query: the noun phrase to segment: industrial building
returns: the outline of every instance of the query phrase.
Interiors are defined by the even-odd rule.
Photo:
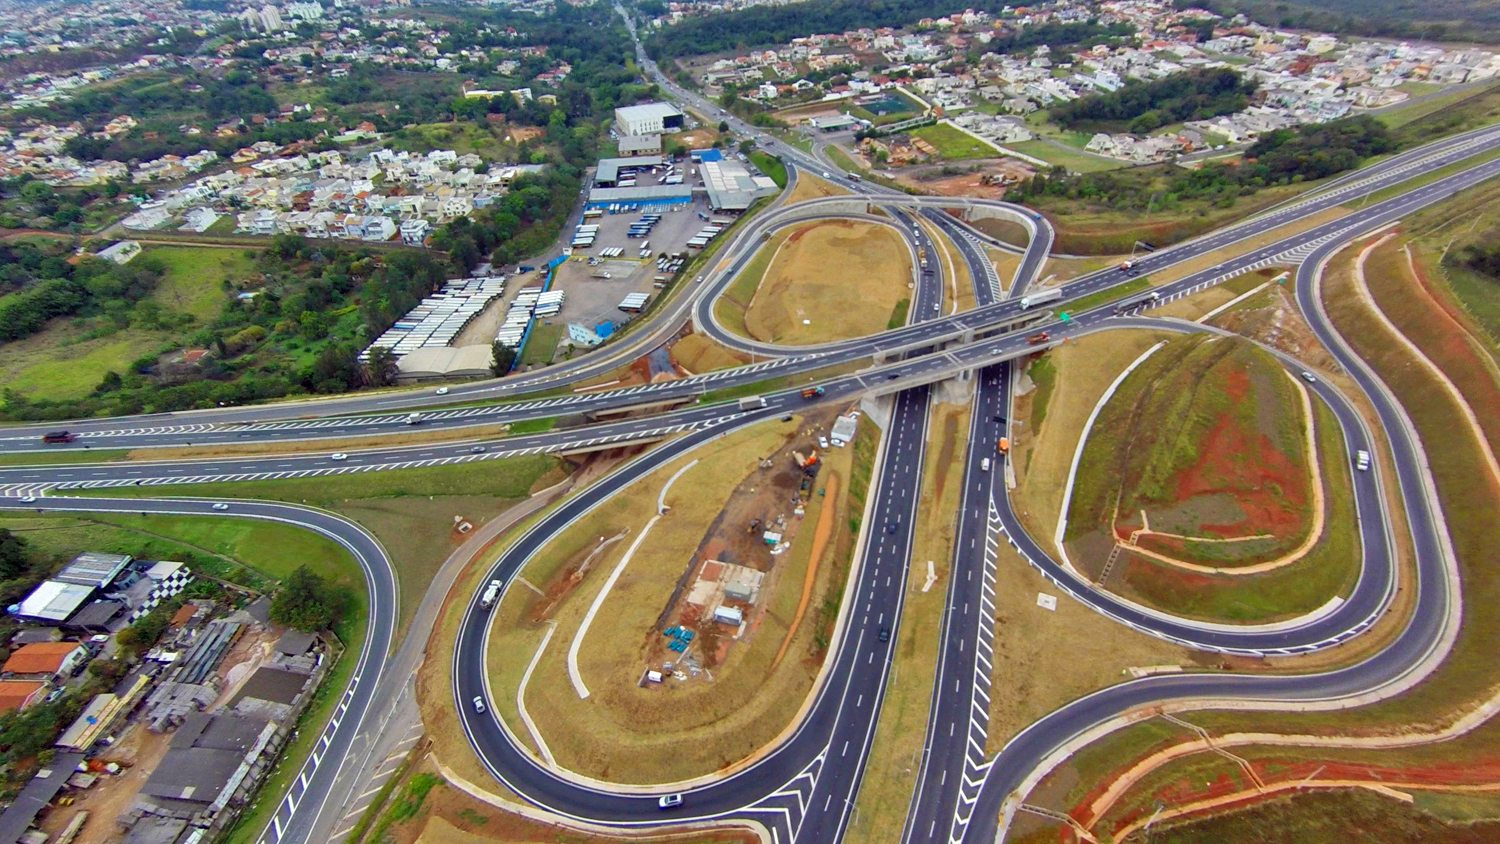
[[[767,176],[753,175],[741,164],[729,160],[711,161],[704,160],[699,166],[712,210],[734,212],[747,210],[758,198],[776,194],[779,190],[775,182]]]
[[[622,177],[631,177],[640,169],[662,166],[666,160],[659,155],[643,155],[629,158],[606,158],[598,160],[594,181],[599,187],[615,187]]]
[[[684,128],[685,114],[675,106],[663,101],[615,108],[614,129],[623,136],[679,131]]]
[[[167,561],[137,561],[127,555],[86,552],[76,557],[54,576],[38,585],[20,603],[9,607],[10,614],[27,621],[49,625],[76,632],[111,633],[126,626],[163,602],[181,592],[192,579],[191,571],[183,563]]]

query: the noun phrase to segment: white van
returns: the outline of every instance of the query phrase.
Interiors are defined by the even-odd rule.
[[[982,459],[981,466],[982,471],[988,472],[991,467],[991,462],[990,458],[986,457]]]

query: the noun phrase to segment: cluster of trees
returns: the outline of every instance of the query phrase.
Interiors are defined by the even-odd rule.
[[[1242,14],[1263,25],[1291,29],[1404,39],[1475,41],[1500,44],[1500,7],[1491,0],[1424,0],[1418,3],[1407,0],[1175,0],[1178,9],[1203,8],[1227,17]]]
[[[132,320],[131,307],[148,296],[165,273],[165,265],[151,256],[142,256],[124,266],[100,259],[86,258],[74,265],[59,259],[69,253],[63,244],[40,245],[22,242],[0,247],[0,290],[16,291],[0,300],[0,343],[18,340],[40,331],[51,318],[72,315],[104,315],[119,323],[129,324]]]
[[[351,603],[351,597],[348,590],[329,583],[306,565],[301,565],[288,576],[274,595],[270,609],[271,621],[307,632],[315,632],[331,628],[341,619]]]
[[[75,398],[26,397],[10,390],[0,393],[0,419],[27,420],[168,411],[260,401],[301,393],[331,394],[389,382],[389,370],[362,365],[357,358],[363,347],[454,272],[442,253],[410,250],[377,254],[366,248],[352,250],[295,236],[277,236],[264,251],[249,252],[263,281],[253,299],[238,299],[233,281],[224,280],[226,299],[221,314],[208,324],[193,324],[189,316],[162,310],[154,299],[142,298],[131,308],[130,299],[141,296],[161,267],[148,252],[122,267],[100,261],[81,261],[66,278],[23,281],[23,290],[0,300],[0,328],[40,326],[33,317],[10,319],[11,311],[51,296],[55,285],[85,302],[70,312],[82,316],[101,315],[95,335],[153,318],[150,327],[170,329],[162,346],[147,350],[124,371],[107,373],[91,395]],[[158,358],[186,346],[213,349],[214,357],[191,373],[163,372]],[[38,273],[55,265],[31,253],[7,267],[35,266]],[[25,251],[25,244],[11,244],[8,249]]]
[[[1448,261],[1456,260],[1459,264],[1496,281],[1500,281],[1500,246],[1487,246],[1472,244],[1464,248],[1458,256],[1449,256]]]
[[[537,174],[518,177],[507,194],[489,208],[477,210],[471,217],[455,219],[435,232],[431,240],[432,245],[448,252],[453,263],[467,271],[488,258],[498,264],[513,263],[527,256],[543,251],[554,242],[573,205],[581,186],[573,168],[552,167]]]
[[[1127,128],[1134,133],[1147,133],[1165,125],[1191,120],[1200,120],[1244,110],[1257,85],[1231,69],[1199,69],[1170,75],[1150,82],[1133,81],[1114,92],[1090,95],[1052,107],[1050,117],[1066,129],[1089,131],[1117,131]]]
[[[833,0],[829,2],[755,6],[735,12],[694,17],[659,32],[646,44],[649,54],[658,59],[785,43],[810,32],[839,32],[863,27],[908,26],[928,17],[944,16],[972,9],[998,15],[1010,7],[1001,0]],[[1055,48],[1084,43],[1092,39],[1131,35],[1134,29],[1127,24],[1104,26],[1091,22],[1074,24],[1049,23],[1017,30],[990,42],[986,49],[999,52],[1030,48],[1044,44]]]
[[[1206,201],[1219,207],[1231,207],[1237,199],[1270,185],[1282,185],[1323,178],[1357,167],[1367,157],[1394,151],[1398,145],[1383,125],[1369,116],[1362,116],[1267,134],[1248,150],[1241,163],[1212,163],[1195,170],[1182,170],[1169,165],[1073,175],[1062,168],[1039,174],[1007,191],[1007,198],[1022,202],[1044,202],[1049,198],[1087,201],[1118,210],[1145,211],[1170,211],[1186,200]]]

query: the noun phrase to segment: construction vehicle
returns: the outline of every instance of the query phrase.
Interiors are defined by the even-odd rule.
[[[1020,302],[1022,309],[1028,309],[1037,305],[1056,301],[1061,299],[1064,291],[1060,288],[1052,288],[1030,294],[1021,298]]]
[[[927,255],[925,246],[918,246],[918,254],[920,266],[924,268],[927,266]]]
[[[1010,445],[1009,438],[1001,437],[997,445],[997,450],[999,454],[1004,455],[1008,454],[1008,452]]]
[[[492,608],[501,591],[503,584],[499,579],[490,581],[481,597],[480,604],[483,609],[488,610]]]
[[[821,386],[804,387],[801,392],[802,399],[812,399],[824,395],[825,389]]]
[[[1050,339],[1050,334],[1047,332],[1040,332],[1040,333],[1033,335],[1028,338],[1028,342],[1033,345],[1044,343]]]

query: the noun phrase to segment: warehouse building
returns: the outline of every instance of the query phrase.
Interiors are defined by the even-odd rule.
[[[614,187],[621,180],[622,176],[632,177],[638,169],[650,168],[663,165],[665,161],[660,155],[642,155],[628,158],[605,158],[598,161],[594,181],[599,187]]]
[[[747,210],[759,197],[775,195],[779,190],[775,182],[767,176],[751,175],[747,169],[737,162],[722,160],[718,161],[705,161],[701,163],[700,170],[708,196],[710,207],[715,211],[737,212]]]
[[[614,127],[621,136],[680,131],[684,126],[685,114],[679,109],[669,103],[654,102],[616,108]]]
[[[693,188],[687,185],[659,185],[618,188],[610,187],[601,187],[590,190],[587,203],[587,208],[603,208],[614,205],[626,210],[649,208],[664,208],[689,204],[693,199]]]

